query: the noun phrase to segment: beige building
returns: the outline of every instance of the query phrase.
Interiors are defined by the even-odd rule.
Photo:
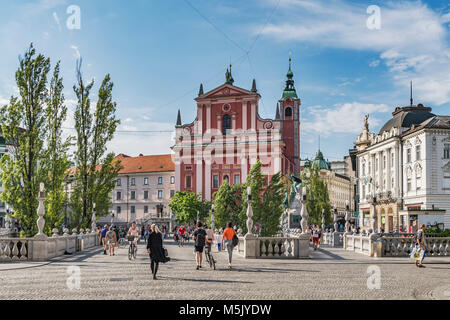
[[[106,223],[110,224],[112,221],[117,225],[127,225],[134,221],[139,225],[145,225],[154,223],[160,226],[166,226],[171,228],[175,218],[168,205],[170,200],[175,193],[175,173],[174,163],[170,154],[162,155],[156,155],[132,157],[122,154],[115,158],[121,161],[123,168],[119,173],[115,187],[112,193],[112,203],[111,214],[98,219],[98,223]]]
[[[333,208],[335,205],[338,212],[338,216],[342,218],[345,216],[346,208],[346,200],[349,204],[349,209],[352,214],[354,211],[354,186],[355,182],[354,178],[337,172],[333,171],[329,162],[325,160],[321,151],[319,150],[316,155],[315,159],[311,161],[307,160],[302,163],[304,167],[314,166],[319,168],[321,177],[326,180],[330,203]],[[335,162],[336,166],[335,167],[345,172],[346,165],[343,161],[339,163]],[[350,221],[354,222],[354,218]]]

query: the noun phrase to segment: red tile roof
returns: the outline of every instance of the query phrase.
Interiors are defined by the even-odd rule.
[[[169,154],[159,155],[153,155],[145,156],[141,155],[136,157],[131,157],[123,154],[119,154],[115,159],[120,160],[123,167],[119,172],[119,174],[135,173],[146,172],[161,172],[174,171],[175,167],[174,163],[172,159],[173,155]]]

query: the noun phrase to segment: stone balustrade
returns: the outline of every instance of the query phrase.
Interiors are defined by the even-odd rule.
[[[88,234],[80,235],[76,234],[76,230],[71,236],[66,232],[61,237],[56,230],[52,230],[53,236],[42,239],[30,238],[0,238],[0,261],[18,261],[22,260],[35,261],[45,261],[49,259],[64,255],[66,253],[72,253],[93,247],[98,245],[98,238],[96,233],[92,232]]]
[[[245,237],[241,238],[238,250],[238,254],[243,254],[245,258],[287,259],[292,258],[309,258],[309,235],[301,235],[297,237],[257,237],[259,236]]]
[[[27,260],[31,257],[30,252],[31,250],[30,243],[33,239],[25,238],[0,238],[0,261],[8,261]]]
[[[381,256],[388,257],[409,256],[412,249],[415,245],[413,237],[393,237],[385,236],[380,238],[382,242],[378,245],[381,246]],[[450,256],[450,251],[449,247],[450,241],[450,237],[426,237],[426,243],[427,257],[446,256]]]
[[[344,237],[344,249],[360,253],[371,256],[373,256],[373,251],[372,242],[370,236],[371,235],[355,234],[346,234]]]
[[[408,257],[412,249],[415,245],[414,238],[414,234],[406,233],[402,233],[397,236],[378,234],[363,235],[359,234],[346,234],[344,237],[344,249],[372,256],[381,257]],[[450,245],[450,237],[434,237],[426,236],[427,257],[446,256],[450,256],[449,243]]]
[[[344,239],[344,232],[340,232],[328,231],[322,233],[322,243],[328,245],[335,247],[343,247]]]

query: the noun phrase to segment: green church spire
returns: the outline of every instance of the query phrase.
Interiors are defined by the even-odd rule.
[[[291,69],[291,57],[289,57],[289,69],[286,75],[287,78],[286,83],[285,89],[283,91],[282,97],[281,99],[283,100],[288,97],[298,99],[294,85],[293,74],[292,70]]]

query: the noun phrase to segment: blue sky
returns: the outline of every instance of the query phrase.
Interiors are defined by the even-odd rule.
[[[0,104],[6,103],[9,96],[16,93],[14,74],[18,64],[18,57],[33,42],[37,50],[50,57],[53,63],[61,59],[67,105],[73,111],[75,103],[72,87],[75,80],[75,61],[81,55],[83,59],[83,74],[86,79],[95,78],[97,86],[106,73],[110,73],[115,85],[113,95],[118,104],[118,116],[121,120],[120,130],[108,148],[114,152],[132,155],[170,153],[172,132],[127,132],[132,131],[171,131],[174,127],[177,109],[181,109],[182,120],[186,124],[194,119],[196,110],[195,99],[200,82],[207,92],[223,83],[225,71],[231,60],[235,85],[249,89],[254,77],[262,98],[258,109],[262,117],[274,117],[276,104],[281,95],[288,66],[289,51],[292,51],[295,86],[302,101],[301,124],[301,156],[311,158],[317,150],[320,134],[321,148],[328,160],[338,160],[348,153],[361,129],[364,114],[370,113],[370,130],[377,132],[390,117],[395,107],[409,104],[409,81],[414,80],[414,100],[432,107],[435,113],[450,115],[450,7],[447,1],[355,1],[333,0],[173,0],[169,1],[135,0],[131,1],[77,0],[0,1]],[[370,30],[365,23],[370,15],[366,10],[371,4],[380,6],[381,29]],[[67,29],[66,20],[72,15],[65,12],[71,4],[80,7],[81,29]],[[73,120],[68,118],[65,127],[73,128]]]

